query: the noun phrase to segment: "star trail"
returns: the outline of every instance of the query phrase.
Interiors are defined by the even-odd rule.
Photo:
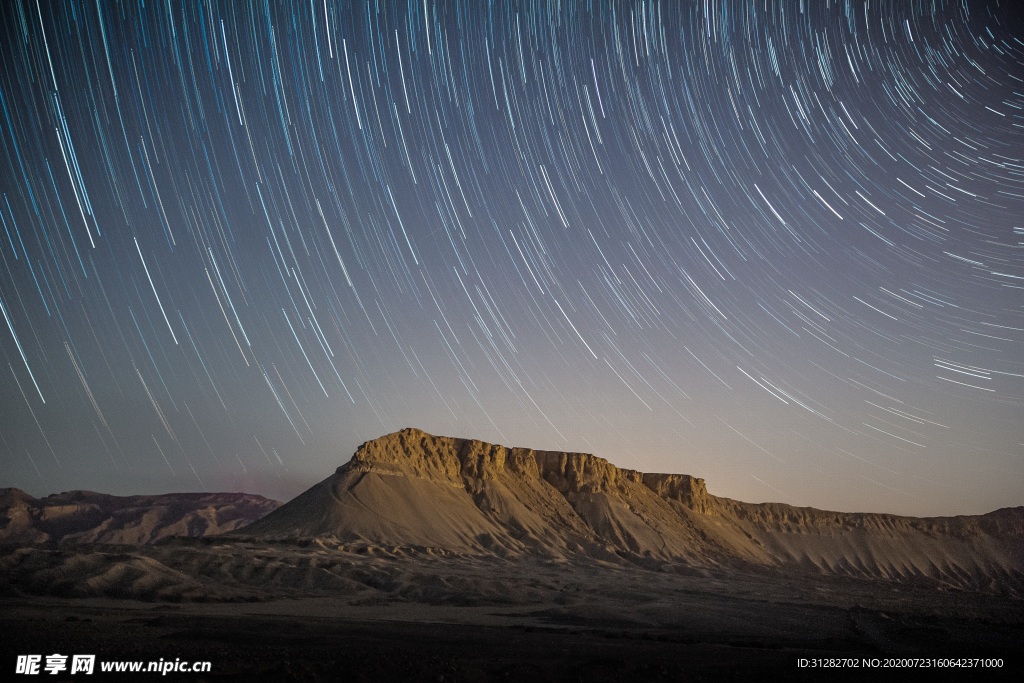
[[[288,498],[329,473],[364,441],[404,427],[533,448],[592,452],[622,467],[704,476],[712,493],[748,500],[911,514],[972,514],[1021,503],[1024,451],[1024,27],[1010,3],[962,1],[438,2],[27,2],[3,2],[0,79],[0,260],[0,395],[2,484],[41,494],[82,487],[117,494],[232,489]]]

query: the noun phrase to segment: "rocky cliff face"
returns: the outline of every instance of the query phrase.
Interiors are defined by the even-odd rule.
[[[563,495],[571,493],[608,494],[618,496],[629,495],[629,484],[641,484],[661,498],[675,501],[696,512],[708,514],[712,505],[702,479],[676,474],[647,474],[617,467],[606,460],[590,454],[544,451],[522,448],[511,448],[475,440],[433,436],[417,429],[409,428],[362,444],[347,464],[340,467],[339,472],[354,471],[413,476],[472,489],[475,481],[492,481],[510,475],[530,480],[543,480]]]
[[[917,519],[892,515],[839,513],[779,504],[750,504],[709,495],[702,479],[682,474],[643,473],[618,467],[594,455],[513,448],[473,440],[434,436],[415,429],[407,429],[365,443],[335,474],[254,524],[234,533],[265,538],[317,537],[338,542],[409,548],[422,551],[507,557],[528,553],[560,558],[585,557],[657,567],[666,563],[677,566],[753,565],[890,580],[927,580],[960,587],[1008,586],[1019,591],[1024,575],[1024,507],[973,517]]]
[[[72,491],[37,499],[17,489],[0,489],[0,543],[41,543],[46,542],[136,544],[151,543],[172,536],[201,536],[214,535],[245,526],[280,506],[280,502],[245,493],[179,494],[121,497],[87,491]]]
[[[711,514],[713,505],[705,486],[704,480],[683,474],[667,474],[645,473],[641,476],[644,484],[659,496],[668,500],[674,500],[694,511],[701,514]]]

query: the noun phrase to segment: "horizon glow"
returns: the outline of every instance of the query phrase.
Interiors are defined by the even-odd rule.
[[[832,509],[923,515],[976,514],[1021,503],[1024,456],[1024,27],[1019,15],[994,3],[638,2],[411,2],[405,3],[156,3],[144,7],[70,2],[2,4],[0,305],[0,455],[5,485],[41,493],[83,488],[118,494],[230,490],[288,499],[334,471],[362,442],[405,427],[513,446],[592,453],[622,468],[700,476],[714,495]]]

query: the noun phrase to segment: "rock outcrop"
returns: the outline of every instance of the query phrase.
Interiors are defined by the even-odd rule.
[[[0,543],[39,543],[52,542],[75,543],[148,544],[173,536],[199,537],[220,534],[248,524],[279,507],[281,503],[261,496],[242,493],[193,494],[189,493],[122,497],[87,491],[71,491],[37,499],[18,489],[0,489]]]
[[[899,581],[926,580],[957,587],[1020,589],[1024,581],[1024,508],[1003,509],[983,516],[920,519],[893,515],[839,513],[779,504],[748,504],[708,494],[702,479],[680,474],[647,474],[617,467],[594,455],[512,448],[466,439],[434,436],[416,429],[406,429],[363,444],[334,474],[260,520],[232,534],[271,539],[314,537],[338,542],[503,557],[526,554],[565,558],[580,556],[649,566],[758,566]]]

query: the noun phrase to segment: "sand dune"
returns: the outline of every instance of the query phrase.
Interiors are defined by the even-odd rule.
[[[195,537],[220,534],[248,524],[280,506],[280,502],[245,493],[179,494],[121,497],[87,491],[73,491],[36,499],[18,489],[0,489],[0,543],[31,543],[54,542],[77,543],[140,544],[152,543],[173,536]]]
[[[594,455],[511,448],[471,440],[434,436],[415,429],[406,429],[366,443],[331,476],[273,512],[233,534],[262,539],[321,538],[329,541],[502,557],[529,555],[561,559],[584,558],[628,562],[652,568],[664,565],[699,568],[758,566],[833,576],[851,576],[900,582],[927,582],[940,586],[1019,593],[1024,585],[1024,508],[1005,509],[979,516],[916,518],[882,514],[832,512],[773,503],[749,504],[707,494],[703,480],[685,475],[641,473],[616,467]]]

